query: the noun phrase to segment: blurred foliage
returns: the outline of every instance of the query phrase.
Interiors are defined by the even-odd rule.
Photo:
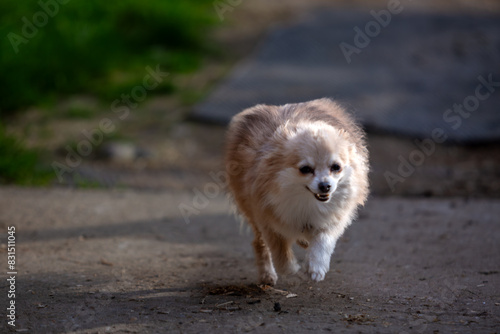
[[[36,150],[26,148],[21,141],[11,135],[7,134],[4,129],[0,124],[0,184],[15,183],[25,185],[44,185],[49,183],[54,176],[52,170],[40,163],[40,153]]]
[[[211,0],[144,0],[140,1],[128,0],[113,1],[83,0],[23,0],[1,0],[0,5],[0,41],[0,116],[6,116],[25,107],[57,100],[61,96],[76,93],[90,93],[106,99],[113,99],[137,85],[141,85],[146,72],[145,66],[155,68],[158,64],[162,71],[173,74],[186,72],[196,69],[210,45],[206,40],[208,29],[217,22]],[[170,92],[175,88],[170,80],[164,80],[154,92]]]

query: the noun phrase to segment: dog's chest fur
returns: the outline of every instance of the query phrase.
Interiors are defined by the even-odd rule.
[[[314,234],[315,231],[326,230],[344,229],[348,219],[347,214],[346,202],[353,192],[348,183],[344,183],[339,186],[328,203],[321,203],[308,193],[304,192],[293,192],[283,188],[280,195],[270,194],[266,197],[267,205],[272,209],[273,213],[280,221],[280,232],[292,238],[299,238],[305,235]]]

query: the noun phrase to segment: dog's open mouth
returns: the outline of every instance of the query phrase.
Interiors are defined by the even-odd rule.
[[[325,202],[329,200],[330,198],[330,194],[324,194],[314,193],[310,188],[306,186],[307,189],[314,195],[316,199],[322,202]]]
[[[330,195],[328,194],[314,194],[315,198],[320,201],[324,202],[329,200]]]

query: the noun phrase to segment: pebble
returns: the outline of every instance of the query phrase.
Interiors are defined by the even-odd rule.
[[[134,144],[130,143],[120,142],[110,142],[105,144],[100,148],[99,153],[99,157],[113,162],[122,162],[120,163],[132,162],[139,158],[148,158],[152,156],[151,152],[145,149],[139,147]]]

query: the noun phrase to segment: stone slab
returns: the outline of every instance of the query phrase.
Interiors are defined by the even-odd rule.
[[[352,110],[367,128],[422,138],[431,137],[434,129],[441,127],[450,141],[467,142],[500,140],[500,16],[490,16],[426,14],[404,13],[393,15],[385,27],[376,22],[373,15],[365,12],[320,11],[306,14],[301,21],[290,25],[273,28],[254,54],[235,67],[233,71],[193,112],[194,118],[217,123],[227,123],[233,115],[245,108],[261,103],[277,105],[305,101],[326,96],[336,99]],[[481,100],[476,97],[476,87],[481,84],[481,78],[498,82],[497,86],[479,89]],[[341,42],[357,47],[357,51],[346,57],[341,48]],[[470,110],[461,113],[447,110],[465,102]],[[355,30],[356,26],[370,39],[368,43]]]

